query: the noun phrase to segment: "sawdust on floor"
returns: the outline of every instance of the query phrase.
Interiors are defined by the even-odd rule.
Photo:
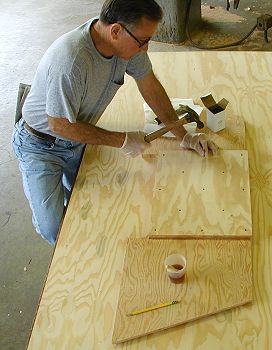
[[[202,15],[202,19],[211,23],[229,23],[236,23],[245,21],[246,19],[240,15],[234,14],[228,11],[224,8],[222,7],[218,7],[210,8],[210,6],[201,5],[201,9]]]

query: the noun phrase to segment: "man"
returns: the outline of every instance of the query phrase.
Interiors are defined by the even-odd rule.
[[[148,43],[162,18],[162,10],[154,0],[107,0],[104,4],[99,18],[92,19],[81,26],[57,39],[46,52],[39,65],[30,91],[22,110],[22,119],[15,125],[13,147],[20,164],[25,194],[29,201],[33,215],[32,220],[37,232],[51,244],[55,243],[61,220],[77,171],[85,144],[102,145],[120,148],[124,155],[136,157],[149,145],[144,141],[144,132],[115,132],[95,127],[96,123],[124,81],[124,73],[130,74],[136,81],[139,91],[161,121],[166,124],[178,118],[165,91],[152,72],[151,64],[147,55]],[[208,149],[215,150],[215,145],[207,140],[203,134],[188,135],[182,126],[173,131],[183,147],[194,149],[203,156],[208,153]]]

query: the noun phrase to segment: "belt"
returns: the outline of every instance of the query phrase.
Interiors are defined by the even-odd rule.
[[[25,128],[27,130],[33,135],[42,140],[48,141],[54,143],[56,139],[54,136],[44,133],[41,132],[34,129],[30,126],[28,125],[26,121],[24,121],[23,125]]]

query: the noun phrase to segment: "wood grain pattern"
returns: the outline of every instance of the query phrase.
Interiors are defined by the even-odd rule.
[[[77,181],[63,225],[47,278],[28,346],[30,350],[45,349],[97,350],[106,349],[146,350],[165,349],[208,350],[212,349],[229,350],[247,350],[272,349],[271,327],[272,321],[272,277],[271,273],[272,245],[272,163],[271,159],[272,149],[271,131],[272,127],[272,76],[271,53],[261,52],[166,52],[150,54],[155,72],[171,97],[191,97],[197,102],[198,97],[210,92],[217,98],[225,97],[230,101],[231,117],[244,119],[246,128],[246,147],[248,151],[252,209],[253,234],[252,238],[253,282],[253,303],[138,339],[115,346],[111,344],[127,239],[131,234],[135,237],[145,237],[147,224],[145,220],[147,207],[145,201],[151,193],[149,174],[144,175],[145,193],[141,189],[142,176],[137,164],[140,158],[129,160],[122,158],[119,151],[101,147],[87,147]],[[119,91],[115,99],[107,109],[100,123],[109,129],[132,130],[143,126],[142,100],[133,81],[127,78],[126,84]],[[122,189],[117,180],[124,178],[119,175],[128,172],[135,171],[129,182],[131,188]],[[91,198],[98,198],[99,202],[88,207]],[[145,160],[150,166],[154,166],[154,158]],[[115,206],[116,190],[119,190],[119,200]],[[104,191],[100,190],[99,181],[104,182]],[[101,210],[110,217],[101,218]],[[125,204],[127,200],[132,204],[127,208]],[[105,180],[104,170],[109,179]],[[116,189],[111,191],[112,186]]]
[[[123,251],[126,245],[126,236],[139,236],[139,232],[147,236],[149,227],[150,207],[145,205],[151,197],[155,173],[153,161],[146,162],[142,157],[136,162],[120,156],[120,151],[109,148],[93,147],[91,151],[86,153],[81,166],[62,228],[65,233],[60,235],[49,273],[40,307],[47,309],[47,314],[51,316],[37,320],[37,327],[48,330],[47,336],[57,339],[59,331],[63,334],[69,333],[68,339],[59,339],[55,344],[56,348],[65,349],[72,348],[83,340],[82,348],[94,348],[104,337],[110,345],[113,325],[123,264]],[[33,338],[33,347],[42,349],[44,336]],[[94,334],[90,330],[91,323],[101,329],[102,333]],[[78,320],[74,324],[73,317]],[[58,315],[56,319],[53,314]]]
[[[167,240],[130,239],[127,248],[123,274],[113,336],[113,342],[118,343],[178,325],[240,305],[252,301],[251,248],[250,240],[191,240],[185,241]],[[179,253],[187,257],[187,271],[183,284],[173,284],[167,276],[164,265],[165,258],[174,253]],[[126,316],[133,311],[141,309],[172,300],[177,300],[181,303],[166,308],[160,309],[134,316]]]
[[[151,221],[150,238],[173,238],[198,237],[202,236],[209,237],[223,236],[228,237],[251,237],[252,232],[250,192],[247,151],[221,150],[216,157],[201,158],[193,152],[184,151],[163,153],[158,159],[156,171],[155,184],[153,192]]]

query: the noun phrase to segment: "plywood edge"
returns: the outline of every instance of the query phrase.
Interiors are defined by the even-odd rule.
[[[186,320],[188,321],[183,322],[179,322],[168,327],[162,327],[156,330],[157,331],[148,332],[140,336],[142,337],[146,336],[162,331],[172,328],[182,325],[186,324],[186,323],[209,317],[217,314],[222,312],[230,310],[234,308],[240,307],[253,302],[252,291],[251,289],[251,297],[247,300],[241,303],[238,303],[234,305],[223,308],[214,312],[197,317]],[[139,336],[123,338],[122,339],[118,339],[114,331],[112,338],[112,344],[116,344],[115,345],[119,344],[139,338]]]
[[[215,235],[197,235],[199,234],[193,235],[188,235],[184,234],[178,235],[148,235],[147,238],[152,239],[174,240],[194,240],[198,239],[203,240],[207,239],[212,240],[250,240],[252,239],[252,235],[251,233],[247,235],[219,235],[221,234]]]

